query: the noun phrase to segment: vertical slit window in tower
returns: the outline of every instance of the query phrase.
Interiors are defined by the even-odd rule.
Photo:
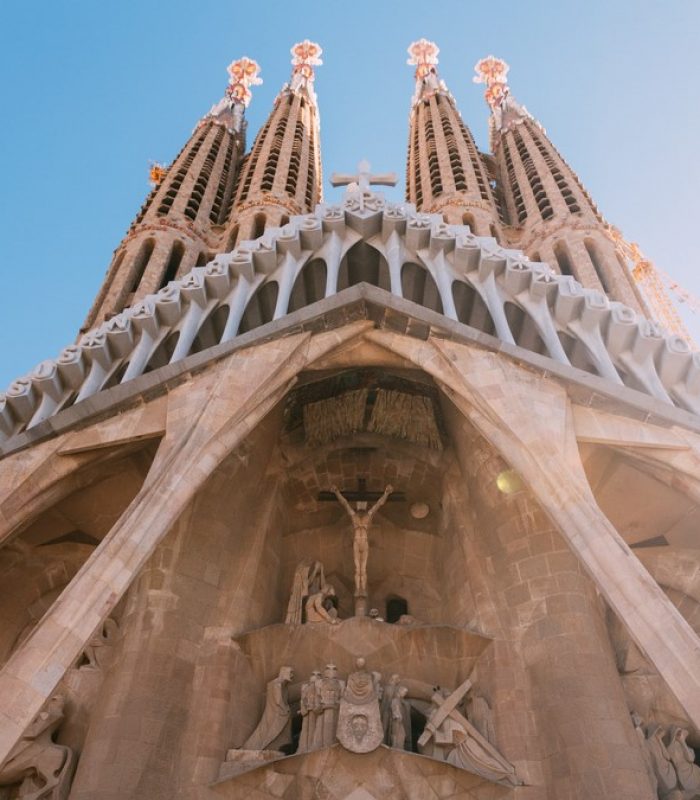
[[[164,287],[171,281],[175,280],[180,265],[185,252],[184,246],[180,241],[175,241],[171,248],[167,264],[163,273],[159,288],[160,289]]]
[[[272,120],[272,115],[267,121],[257,136],[252,152],[245,157],[241,165],[239,176],[239,180],[242,179],[238,200],[242,202],[246,199],[249,193],[252,179],[259,156],[268,134]]]
[[[464,168],[457,144],[456,138],[449,117],[449,101],[440,96],[437,99],[440,116],[440,120],[447,148],[447,153],[450,161],[450,165],[455,186],[456,191],[467,191],[468,188],[464,172]]]
[[[214,255],[207,251],[201,251],[198,255],[197,260],[195,266],[200,267],[205,266],[213,259]]]
[[[472,214],[464,213],[462,219],[462,224],[469,226],[470,230],[472,234],[476,234],[476,228],[474,218]]]
[[[489,195],[487,187],[487,182],[482,163],[476,148],[473,138],[460,118],[459,123],[461,132],[466,146],[482,199],[489,201]]]
[[[598,249],[594,241],[590,239],[584,239],[584,245],[585,247],[591,262],[595,270],[601,285],[606,294],[610,294],[611,289],[604,270],[600,257]]]
[[[303,124],[300,117],[296,123],[287,179],[285,189],[286,193],[293,197],[296,192],[302,155],[303,135]]]
[[[414,128],[413,145],[414,184],[415,192],[415,201],[417,208],[421,208],[423,200],[420,153],[419,134],[419,126],[417,123]]]
[[[232,252],[236,245],[238,237],[239,229],[238,223],[232,229],[228,237],[226,248],[226,252]]]
[[[189,169],[204,141],[211,125],[206,125],[193,145],[186,157],[176,172],[168,186],[168,190],[158,209],[158,214],[164,216],[168,214],[180,187]]]
[[[515,171],[511,154],[507,141],[504,138],[503,143],[504,154],[509,182],[518,223],[523,224],[527,217],[527,212],[522,195],[517,177]]]
[[[231,166],[236,143],[234,137],[230,136],[227,147],[217,190],[210,214],[210,221],[215,224],[219,224],[224,222],[226,218],[227,205],[226,201],[229,188],[229,178],[231,170]]]
[[[563,241],[557,241],[553,248],[555,257],[561,274],[575,277],[568,249]]]
[[[287,107],[279,119],[271,143],[271,145],[263,173],[263,177],[260,188],[263,192],[272,190],[276,173],[280,152],[282,148],[285,133],[289,117],[289,108],[291,101],[291,94],[287,99]]]
[[[261,213],[255,215],[254,220],[254,226],[252,235],[251,239],[256,239],[263,235],[266,225],[266,215]]]
[[[569,185],[551,154],[546,148],[533,126],[528,125],[527,129],[532,139],[543,158],[553,177],[570,213],[580,213],[580,208]]]
[[[550,219],[553,215],[553,211],[547,194],[542,184],[541,179],[524,141],[518,131],[514,131],[513,135],[514,141],[534,197],[543,220]]]
[[[186,216],[194,221],[196,219],[199,207],[206,192],[211,174],[219,152],[220,147],[224,134],[224,129],[219,126],[211,146],[203,163],[184,212]]]
[[[132,295],[137,289],[142,279],[149,261],[153,252],[155,245],[155,239],[148,239],[142,245],[138,252],[138,254],[132,269],[132,277],[127,295]]]

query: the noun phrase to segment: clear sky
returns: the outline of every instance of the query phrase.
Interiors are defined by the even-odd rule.
[[[0,191],[2,293],[0,297],[0,388],[72,342],[101,282],[111,256],[148,191],[148,160],[170,161],[185,142],[196,122],[223,93],[228,62],[244,54],[260,62],[264,85],[255,88],[248,114],[250,143],[289,72],[289,47],[307,36],[324,46],[324,65],[317,70],[324,172],[352,169],[365,156],[376,170],[395,170],[403,180],[390,195],[402,197],[409,104],[413,87],[412,68],[406,65],[406,46],[422,36],[440,45],[440,71],[482,149],[487,147],[487,112],[480,87],[471,83],[472,67],[479,57],[492,53],[509,61],[512,93],[539,119],[560,151],[578,173],[605,216],[659,265],[694,293],[700,296],[700,257],[697,251],[700,99],[698,57],[700,46],[700,3],[695,0],[577,0],[477,2],[473,0],[316,0],[240,2],[236,0],[118,0],[3,0],[0,25],[2,185]],[[689,316],[693,333],[700,342],[700,320]],[[336,195],[326,182],[327,198]]]

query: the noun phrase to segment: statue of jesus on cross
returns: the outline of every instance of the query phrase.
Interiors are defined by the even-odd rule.
[[[335,496],[350,517],[353,528],[353,551],[355,570],[355,597],[367,597],[367,563],[369,547],[368,536],[369,529],[374,515],[387,501],[393,490],[392,485],[387,485],[385,491],[372,507],[367,511],[367,501],[358,500],[356,504],[357,510],[353,508],[336,486],[332,486],[330,490]]]

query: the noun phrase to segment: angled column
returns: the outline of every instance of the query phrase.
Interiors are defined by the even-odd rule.
[[[261,235],[267,226],[277,226],[285,224],[291,216],[311,212],[321,200],[322,186],[319,117],[317,98],[314,90],[315,66],[321,65],[322,47],[306,39],[291,48],[293,69],[290,82],[284,85],[276,99],[270,115],[258,134],[250,152],[243,161],[237,185],[232,213],[225,237],[225,249],[231,251],[239,241],[256,238]]]
[[[415,77],[416,83],[410,117],[406,188],[407,200],[415,204],[419,210],[430,213],[441,213],[449,224],[468,224],[476,235],[498,236],[499,217],[498,208],[488,176],[487,169],[470,131],[464,124],[451,94],[437,72],[439,47],[432,42],[422,39],[411,44],[408,49],[410,56],[407,64],[416,66]]]
[[[244,110],[250,100],[250,85],[261,83],[257,63],[245,57],[232,63],[228,68],[231,79],[224,97],[200,120],[187,143],[167,170],[158,166],[151,171],[154,187],[115,253],[104,282],[81,330],[88,330],[161,288],[196,265],[206,263],[217,252],[220,232],[229,212],[238,163],[245,147]]]
[[[510,226],[505,232],[509,245],[523,249],[531,259],[546,262],[561,273],[572,275],[584,286],[602,291],[612,300],[623,302],[641,313],[648,315],[644,301],[625,262],[619,257],[605,221],[578,177],[552,144],[542,126],[511,95],[507,82],[508,64],[489,55],[477,63],[475,81],[486,84],[485,98],[492,112],[490,120],[491,142]]]
[[[373,332],[368,336],[427,370],[472,424],[518,472],[595,583],[605,599],[625,625],[634,641],[658,670],[695,725],[700,725],[700,640],[598,507],[588,484],[578,451],[569,400],[563,387],[530,374],[500,356],[435,339],[426,344],[409,343],[392,334]]]

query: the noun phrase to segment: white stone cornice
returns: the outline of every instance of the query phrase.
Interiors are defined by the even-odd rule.
[[[283,228],[270,228],[258,240],[241,242],[233,252],[221,254],[84,335],[78,344],[67,346],[56,359],[44,361],[29,374],[14,381],[0,400],[0,438],[7,438],[104,389],[128,381],[150,369],[180,360],[195,351],[235,338],[255,293],[274,283],[274,307],[267,322],[289,314],[295,283],[305,269],[324,269],[324,297],[337,294],[342,266],[354,246],[362,241],[375,252],[387,274],[384,287],[402,297],[405,265],[430,273],[445,317],[464,322],[456,305],[456,286],[462,284],[482,304],[484,323],[472,320],[474,327],[492,330],[504,341],[539,351],[559,363],[577,366],[617,384],[627,386],[700,415],[700,354],[692,352],[688,342],[669,334],[625,305],[612,302],[599,292],[583,288],[573,277],[556,275],[547,264],[530,262],[520,250],[504,249],[492,237],[475,237],[466,226],[445,224],[439,214],[420,214],[410,203],[387,203],[381,194],[368,192],[361,198],[350,195],[342,205],[319,205],[313,214],[297,215]]]

